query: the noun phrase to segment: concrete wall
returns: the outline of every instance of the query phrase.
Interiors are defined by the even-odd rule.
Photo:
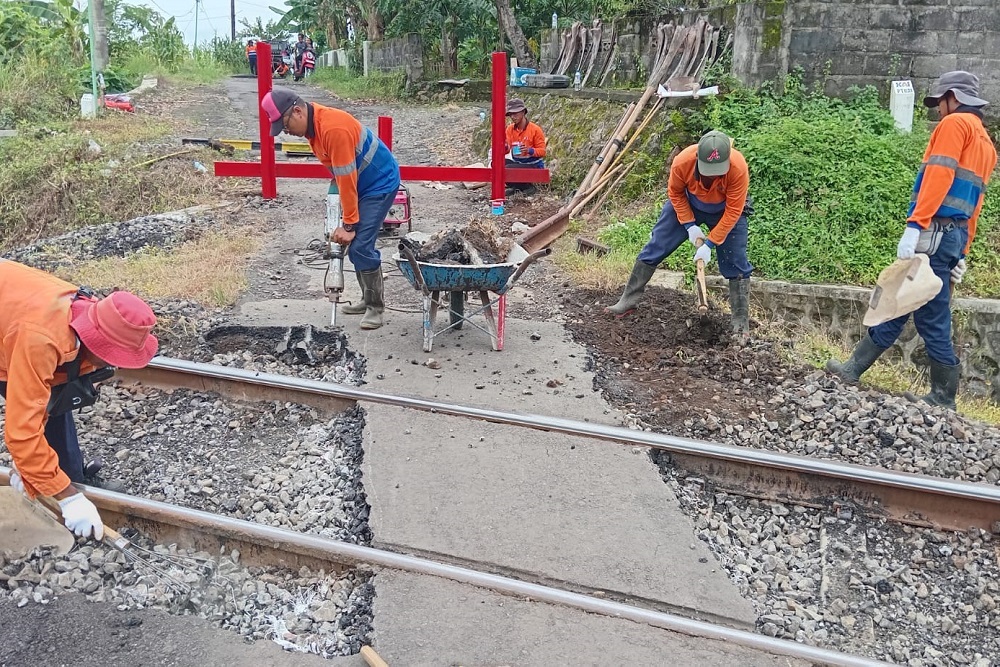
[[[377,42],[364,42],[364,71],[365,75],[372,71],[390,72],[395,71],[404,71],[409,83],[420,81],[423,76],[423,47],[419,34],[412,33],[405,36]]]
[[[776,281],[753,280],[751,299],[754,306],[762,310],[769,321],[782,321],[794,327],[818,328],[837,340],[853,346],[867,330],[862,323],[871,292],[868,288],[839,286],[794,284]],[[961,360],[963,389],[1000,401],[1000,300],[957,298],[954,305],[953,320],[956,350]],[[889,354],[922,367],[927,367],[927,357],[923,343],[911,321]],[[727,294],[727,281],[718,277],[709,277],[709,288]]]
[[[912,79],[920,99],[932,80],[947,70],[964,69],[980,76],[984,97],[1000,102],[1000,2],[994,0],[778,0],[767,2],[761,0],[738,7],[734,36],[734,74],[751,85],[800,68],[808,81],[823,80],[828,95],[845,94],[850,87],[873,84],[886,91],[885,82],[902,78]],[[995,119],[1000,113],[1000,103],[986,109]]]

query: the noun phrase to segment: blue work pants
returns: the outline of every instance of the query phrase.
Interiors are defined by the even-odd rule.
[[[371,271],[381,266],[381,256],[375,244],[385,219],[394,202],[398,190],[394,190],[388,193],[359,198],[358,206],[359,214],[355,237],[348,247],[348,256],[356,271]],[[335,180],[331,185],[330,192],[336,192]]]
[[[679,221],[672,203],[668,198],[652,231],[651,237],[638,256],[638,260],[652,266],[657,266],[667,257],[679,248],[689,238],[686,229]],[[724,242],[715,249],[721,275],[728,279],[749,278],[754,268],[747,257],[748,231],[748,217],[753,213],[749,199],[736,225],[731,229]],[[695,224],[706,225],[710,231],[717,225],[725,210],[725,203],[707,204],[688,193],[688,199],[695,215]]]
[[[934,298],[912,314],[917,331],[923,340],[929,358],[946,366],[956,366],[959,362],[952,343],[952,327],[950,303],[951,293],[951,272],[963,255],[968,239],[967,227],[949,223],[945,230],[938,249],[930,258],[930,265],[935,274],[942,280],[942,287]],[[897,339],[911,315],[907,314],[868,329],[869,335],[877,346],[888,349]]]

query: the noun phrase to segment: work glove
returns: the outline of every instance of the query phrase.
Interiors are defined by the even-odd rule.
[[[711,259],[711,249],[707,243],[703,243],[698,247],[694,257],[694,262],[697,263],[700,259],[707,265]]]
[[[951,284],[960,284],[967,269],[965,258],[961,258],[956,265],[951,271]]]
[[[907,226],[898,244],[897,251],[897,257],[900,259],[912,259],[915,255],[915,250],[920,233],[920,229],[913,227]]]
[[[12,465],[9,481],[10,486],[23,495],[27,496],[23,481],[16,468]]]
[[[59,501],[58,500],[65,526],[77,536],[88,538],[92,533],[95,539],[102,540],[104,535],[104,526],[97,509],[94,504],[81,493],[77,493]]]
[[[689,239],[692,244],[697,245],[698,239],[705,239],[705,236],[702,230],[697,224],[692,223],[686,226],[686,229]]]

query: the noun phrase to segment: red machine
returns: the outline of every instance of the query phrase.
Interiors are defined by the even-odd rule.
[[[410,194],[405,185],[401,185],[397,193],[392,207],[389,211],[383,223],[382,229],[383,233],[392,232],[394,236],[400,236],[400,228],[405,223],[407,227],[407,232],[412,231],[411,204]]]

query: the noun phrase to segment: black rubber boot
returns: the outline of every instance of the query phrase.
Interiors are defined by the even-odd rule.
[[[856,346],[851,356],[847,361],[842,363],[836,360],[829,360],[826,365],[828,371],[837,375],[847,382],[854,384],[858,383],[862,374],[885,352],[885,348],[878,347],[867,333]]]
[[[102,460],[98,458],[89,462],[84,465],[84,478],[83,483],[90,486],[93,486],[114,492],[121,493],[125,491],[125,486],[123,482],[117,480],[107,479],[98,474],[103,468],[103,464]]]
[[[960,365],[949,366],[930,359],[930,378],[931,388],[930,393],[922,397],[926,403],[955,410],[956,406],[956,397],[960,375]]]
[[[381,267],[368,271],[358,272],[359,280],[361,281],[366,309],[365,314],[360,323],[360,329],[369,330],[380,328],[383,323],[384,301],[383,287],[384,289]]]
[[[355,271],[356,277],[361,288],[361,297],[359,302],[345,305],[341,307],[341,312],[348,315],[354,315],[365,314],[367,307],[365,300],[365,288],[361,278],[360,272]]]
[[[636,259],[634,266],[622,295],[618,302],[612,306],[605,308],[605,312],[616,317],[622,317],[635,309],[647,284],[655,272],[656,268]]]
[[[742,279],[729,279],[729,298],[731,310],[732,326],[732,330],[734,334],[746,335],[749,333],[749,296],[750,278],[744,278]]]

